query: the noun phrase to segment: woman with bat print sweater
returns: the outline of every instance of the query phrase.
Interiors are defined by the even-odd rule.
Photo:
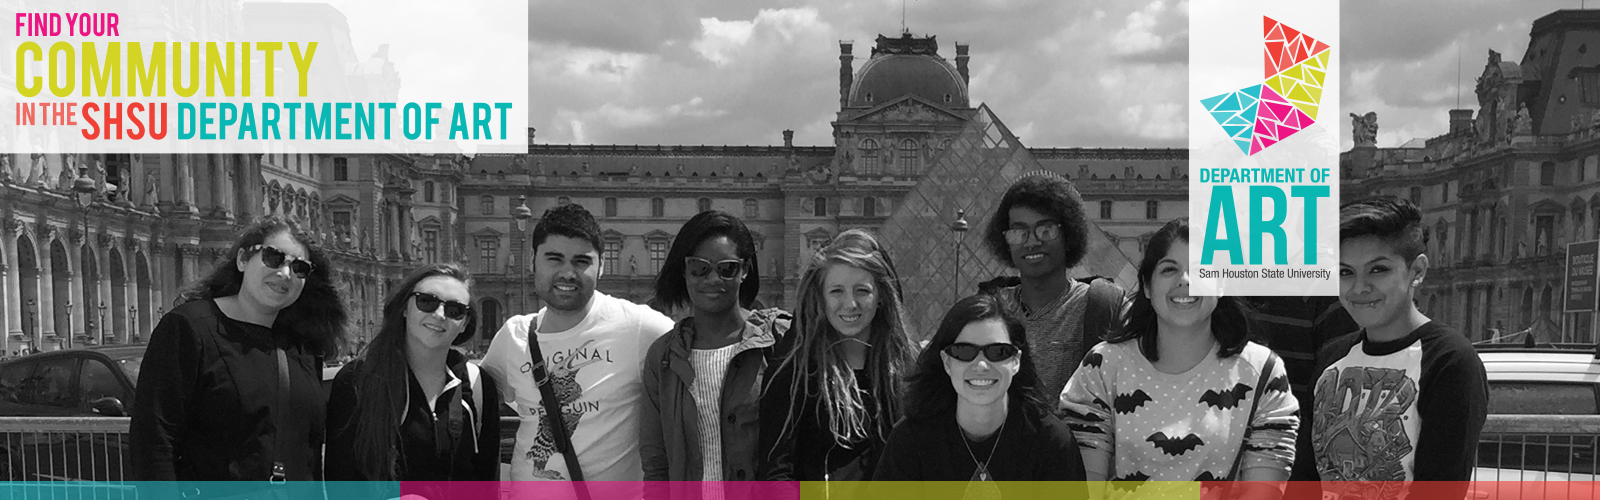
[[[1122,328],[1092,349],[1060,395],[1061,409],[1079,444],[1088,480],[1137,481],[1255,481],[1235,494],[1250,498],[1277,498],[1282,492],[1270,484],[1287,480],[1294,457],[1298,404],[1291,394],[1284,369],[1268,348],[1248,341],[1249,328],[1243,304],[1235,297],[1190,297],[1187,277],[1188,223],[1185,217],[1166,224],[1152,236],[1139,269],[1139,290],[1122,318]],[[1114,494],[1140,487],[1113,484]]]

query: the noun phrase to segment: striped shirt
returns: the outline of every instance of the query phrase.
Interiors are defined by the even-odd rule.
[[[702,481],[723,481],[720,407],[722,392],[728,368],[734,356],[742,350],[743,343],[735,343],[725,347],[714,349],[694,349],[690,355],[695,377],[690,390],[697,407],[698,425],[703,461]],[[707,491],[709,499],[711,491]]]

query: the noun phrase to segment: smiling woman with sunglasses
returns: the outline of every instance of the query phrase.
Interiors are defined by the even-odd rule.
[[[775,309],[752,311],[760,281],[755,244],[751,232],[738,218],[723,212],[707,210],[684,224],[671,248],[656,283],[656,301],[671,309],[688,306],[690,315],[650,346],[645,359],[644,373],[645,393],[641,454],[645,476],[647,498],[667,497],[660,481],[730,481],[755,479],[759,425],[758,405],[767,358],[792,321],[788,313]],[[698,492],[674,491],[672,498],[699,498]],[[675,488],[696,488],[695,483],[678,483]],[[714,490],[707,497],[719,496]]]
[[[328,261],[313,237],[288,220],[268,216],[247,227],[209,276],[190,287],[152,331],[131,412],[130,439],[134,479],[145,481],[296,480],[321,479],[324,430],[324,397],[321,383],[322,359],[336,354],[344,339],[345,303],[333,285]],[[182,491],[189,497],[215,496],[217,491]]]
[[[918,358],[917,371],[910,377],[906,405],[909,417],[894,428],[872,479],[878,481],[968,481],[967,493],[991,498],[1016,484],[999,487],[989,481],[1082,481],[1085,475],[1075,440],[1065,424],[1052,415],[1030,355],[1022,323],[1005,313],[995,297],[982,293],[961,299],[946,313],[932,339]],[[1061,490],[1043,496],[1081,498],[1085,493],[1081,482],[1050,485]],[[1032,491],[1021,496],[1040,496],[1046,492]]]
[[[460,350],[451,348],[472,340],[478,318],[470,306],[471,275],[455,264],[431,264],[415,271],[386,299],[382,326],[360,357],[343,367],[333,382],[328,408],[327,480],[338,481],[496,481],[499,464],[498,392],[493,379],[483,376]]]

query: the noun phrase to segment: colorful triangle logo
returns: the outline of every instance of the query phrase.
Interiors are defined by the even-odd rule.
[[[1269,17],[1262,16],[1262,31],[1263,35],[1262,58],[1264,75],[1261,83],[1201,100],[1202,105],[1246,155],[1253,155],[1314,124],[1317,117],[1323,91],[1327,84],[1331,46],[1310,35]]]

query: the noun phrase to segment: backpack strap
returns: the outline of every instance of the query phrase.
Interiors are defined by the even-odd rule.
[[[481,370],[475,363],[469,361],[465,363],[468,377],[468,384],[472,393],[473,411],[478,414],[472,419],[474,450],[477,451],[478,436],[482,431],[482,427],[491,415],[497,415],[498,411],[492,412],[484,408],[484,403]]]
[[[1089,284],[1088,302],[1083,323],[1085,346],[1091,346],[1098,341],[1106,338],[1112,329],[1118,327],[1114,322],[1119,318],[1123,304],[1123,292],[1108,278],[1093,276],[1079,280]]]

